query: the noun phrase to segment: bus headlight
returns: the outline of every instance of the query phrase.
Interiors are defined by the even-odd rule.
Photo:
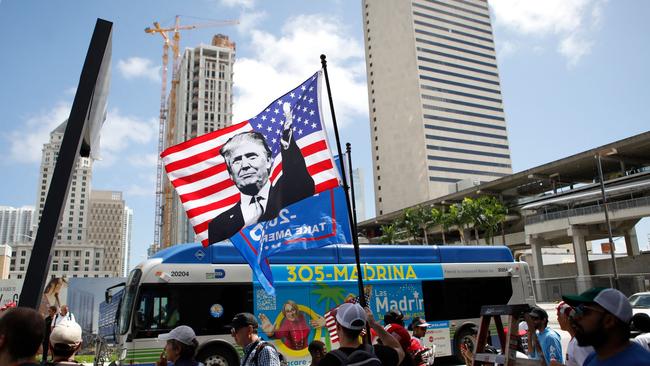
[[[119,354],[119,360],[122,361],[126,359],[127,353],[127,348],[122,348]]]

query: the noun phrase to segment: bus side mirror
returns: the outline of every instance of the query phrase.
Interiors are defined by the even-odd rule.
[[[111,295],[110,290],[106,290],[105,293],[105,302],[108,304],[110,304],[112,300],[112,293]]]

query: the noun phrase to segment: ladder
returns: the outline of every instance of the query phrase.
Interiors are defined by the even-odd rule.
[[[543,358],[541,360],[517,359],[516,354],[517,346],[519,341],[518,332],[519,319],[526,313],[530,311],[530,306],[527,304],[519,304],[515,305],[490,305],[482,306],[480,314],[480,324],[476,342],[474,356],[472,365],[477,366],[488,364],[492,365],[497,364],[502,364],[508,366],[536,366],[545,365]],[[492,317],[494,319],[503,354],[484,353],[487,342],[488,332]],[[501,317],[507,315],[508,321],[509,326],[508,337],[506,338]]]

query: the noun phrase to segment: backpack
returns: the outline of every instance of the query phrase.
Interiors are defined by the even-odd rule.
[[[284,355],[278,351],[277,350],[273,344],[264,341],[260,341],[258,345],[256,346],[255,350],[255,354],[250,362],[255,365],[258,365],[258,360],[260,352],[264,347],[268,346],[273,349],[278,356],[280,363],[281,366],[288,366],[288,361]]]
[[[374,353],[372,346],[364,344],[353,351],[351,354],[347,355],[342,351],[338,349],[330,352],[334,356],[340,361],[341,365],[356,366],[382,366],[382,363],[377,357]]]

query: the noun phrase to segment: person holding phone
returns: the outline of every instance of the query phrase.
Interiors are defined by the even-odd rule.
[[[171,332],[159,335],[157,340],[165,340],[166,342],[164,349],[160,356],[159,360],[156,364],[156,366],[167,366],[167,362],[171,361],[174,366],[203,366],[203,364],[195,360],[195,354],[199,344],[196,338],[195,332],[188,326],[182,325],[173,329]]]

